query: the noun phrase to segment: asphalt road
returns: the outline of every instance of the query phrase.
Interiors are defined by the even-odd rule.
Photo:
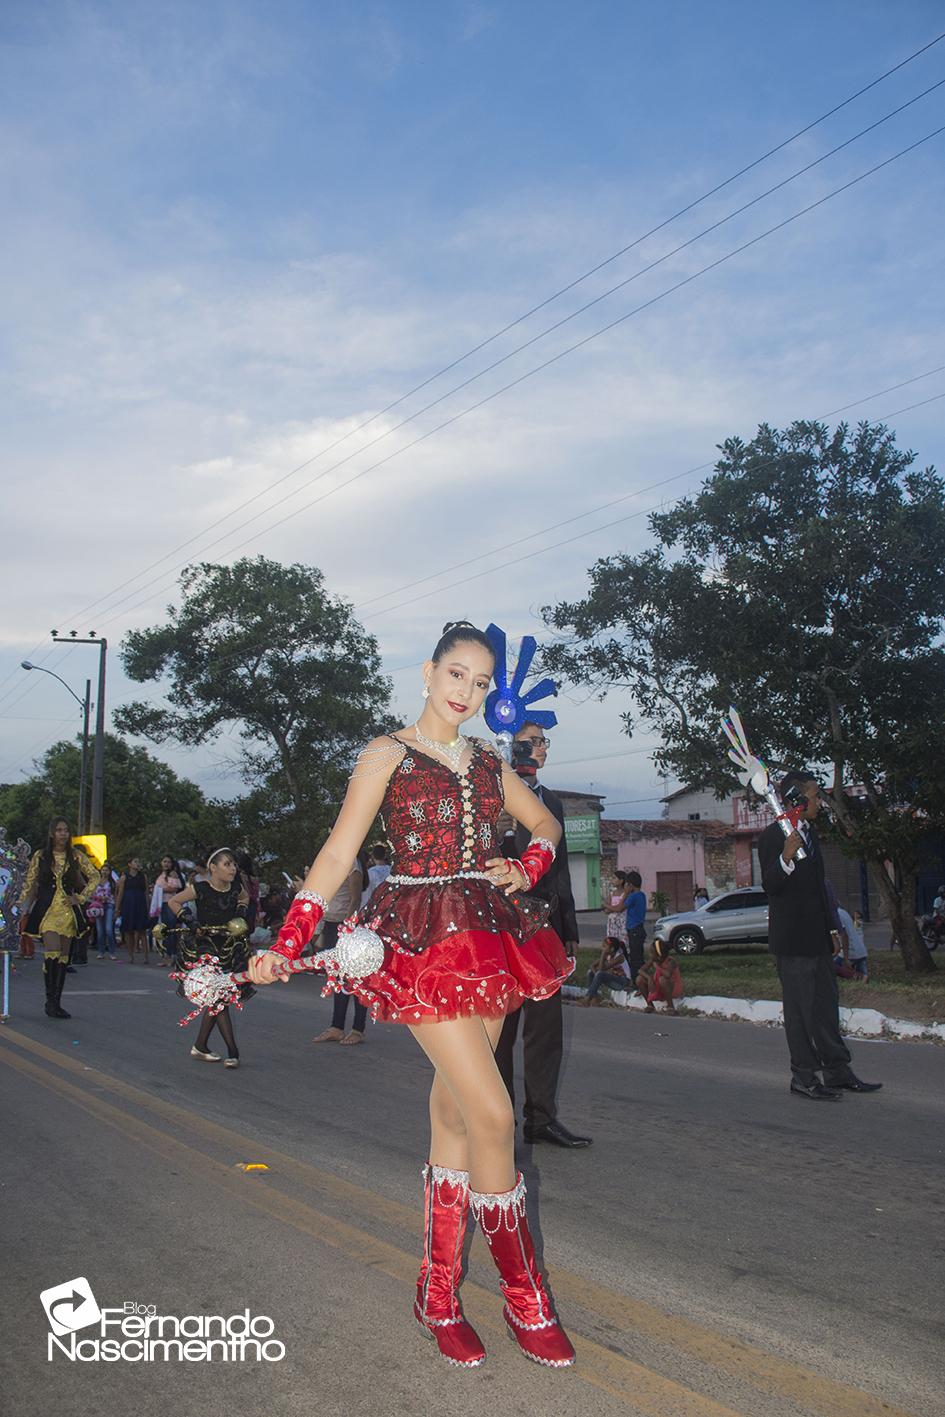
[[[650,1417],[876,1417],[880,1414],[945,1414],[943,1347],[943,1053],[923,1044],[857,1044],[855,1066],[886,1084],[882,1094],[818,1106],[789,1097],[783,1035],[744,1024],[567,1008],[561,1120],[595,1136],[589,1151],[524,1148],[521,1157],[553,1290],[579,1355],[575,1369],[556,1373],[527,1364],[504,1333],[495,1273],[477,1235],[472,1246],[464,1302],[490,1353],[484,1368],[463,1373],[443,1365],[410,1316],[420,1245],[419,1169],[425,1157],[428,1065],[404,1028],[372,1027],[364,1047],[309,1046],[330,1012],[312,979],[260,992],[236,1021],[244,1065],[232,1073],[190,1060],[179,1001],[161,971],[94,961],[70,982],[64,1001],[74,1018],[57,1024],[42,1017],[40,964],[18,966],[12,1019],[0,1031],[0,1124],[2,1128],[2,1409],[6,1417],[153,1414],[437,1414],[646,1414]],[[71,1361],[58,1349],[47,1359],[48,1329],[40,1292],[84,1276],[102,1308],[152,1304],[159,1315],[269,1316],[286,1355],[279,1361]]]

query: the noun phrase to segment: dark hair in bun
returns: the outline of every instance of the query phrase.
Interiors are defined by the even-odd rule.
[[[433,663],[439,663],[444,656],[452,651],[461,643],[476,643],[488,651],[494,662],[496,653],[486,634],[468,621],[458,621],[445,624],[442,634],[432,654]]]

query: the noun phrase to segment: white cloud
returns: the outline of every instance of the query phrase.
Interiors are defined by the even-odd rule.
[[[203,556],[202,529],[350,432],[366,417],[693,195],[716,176],[682,164],[656,187],[638,174],[622,185],[592,172],[563,192],[538,185],[457,212],[421,211],[412,229],[379,226],[359,250],[339,249],[317,200],[272,207],[263,230],[246,233],[216,192],[157,202],[145,185],[131,192],[115,225],[67,174],[91,140],[87,129],[53,148],[43,134],[7,123],[4,168],[15,280],[3,297],[16,360],[6,387],[7,456],[16,476],[5,492],[7,589],[0,612],[0,679],[33,644],[105,595],[97,616],[114,642],[130,626],[156,622],[174,596],[176,556],[147,576],[157,584],[125,587],[113,622],[111,589],[192,536],[188,554]],[[928,232],[940,227],[940,178],[922,164],[807,218],[355,482],[345,480],[631,306],[636,305],[805,200],[793,191],[669,263],[335,471],[326,470],[419,406],[674,244],[676,228],[647,243],[295,476],[208,535],[215,559],[253,535],[244,551],[321,565],[331,586],[359,604],[436,571],[437,580],[364,609],[390,664],[409,663],[424,656],[444,620],[462,615],[541,633],[534,612],[544,601],[580,595],[586,566],[599,554],[646,543],[646,518],[626,521],[562,548],[506,567],[508,552],[453,572],[449,569],[498,545],[711,459],[722,436],[817,413],[939,363],[940,295]],[[135,135],[179,102],[192,120],[240,66],[277,75],[286,53],[272,38],[258,50],[252,25],[227,33],[193,72],[172,27],[158,63],[92,26],[82,40],[111,72],[125,68]],[[620,751],[619,701],[589,708],[562,703],[560,759]],[[621,797],[643,796],[654,780],[644,757],[595,767]],[[378,28],[364,61],[380,79],[406,61],[395,35]],[[902,437],[930,461],[940,445],[940,414],[911,415]],[[0,760],[23,758],[36,736],[29,722],[0,717]],[[173,761],[218,792],[223,750]],[[602,525],[679,494],[683,480],[600,515]],[[55,688],[35,685],[22,702],[56,714]],[[107,134],[118,172],[125,172],[131,134]],[[417,711],[409,670],[395,678],[405,715]],[[240,98],[218,120],[243,134],[248,114]],[[913,400],[908,392],[852,414],[868,416]],[[123,684],[115,662],[110,701],[140,692]],[[587,529],[583,520],[539,540],[544,545]],[[818,195],[835,180],[820,174],[803,190]],[[679,225],[683,236],[708,221],[702,211]],[[712,201],[715,214],[738,202],[736,191]],[[466,24],[473,27],[490,14],[473,5]],[[68,673],[83,678],[87,665],[72,657]],[[16,696],[0,685],[0,715]]]

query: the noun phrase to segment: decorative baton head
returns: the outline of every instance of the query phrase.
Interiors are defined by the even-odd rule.
[[[206,1009],[212,1017],[230,1004],[242,1008],[239,988],[228,973],[223,970],[214,956],[206,954],[182,971],[173,973],[170,977],[179,980],[185,997],[194,1007],[193,1012],[179,1021],[182,1027]]]
[[[385,955],[385,947],[382,939],[376,932],[365,926],[359,925],[350,930],[339,932],[337,945],[331,951],[325,951],[320,957],[328,964],[330,960],[342,978],[361,979],[374,974],[383,967]]]
[[[729,757],[739,770],[738,777],[743,786],[750,787],[760,796],[764,796],[769,784],[768,770],[762,761],[751,753],[743,725],[737,710],[732,706],[729,711],[729,716],[721,720],[723,730],[732,745],[728,752]]]

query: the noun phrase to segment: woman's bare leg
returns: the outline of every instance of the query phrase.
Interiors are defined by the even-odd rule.
[[[410,1030],[437,1071],[430,1101],[432,1163],[469,1172],[472,1190],[497,1194],[513,1189],[516,1183],[514,1156],[514,1117],[509,1097],[493,1057],[503,1020],[486,1020],[476,1017],[412,1026]]]
[[[429,1157],[431,1164],[450,1169],[469,1172],[469,1160],[466,1130],[461,1111],[444,1078],[437,1072],[434,1078],[429,1101],[429,1109],[431,1128],[431,1139]],[[494,1053],[501,1033],[504,1019],[481,1019]]]

